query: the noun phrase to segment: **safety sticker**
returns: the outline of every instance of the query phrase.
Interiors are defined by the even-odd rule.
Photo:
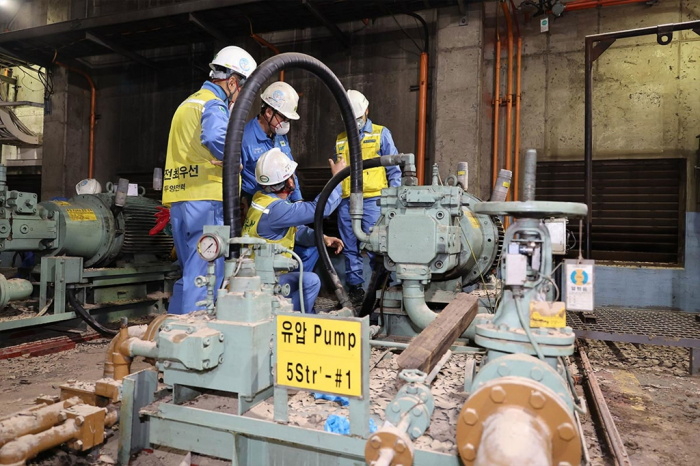
[[[276,320],[277,325],[276,336],[276,385],[345,396],[362,397],[362,322],[358,319],[327,319],[309,316],[297,316],[277,315]]]
[[[69,202],[63,201],[50,201],[59,206],[70,206],[71,204]]]
[[[480,227],[480,223],[478,219],[476,217],[471,211],[465,210],[465,212],[471,224],[474,229],[479,229]]]
[[[73,221],[96,221],[97,219],[96,215],[94,211],[90,209],[66,209],[69,218]]]
[[[530,327],[537,328],[537,327],[558,328],[562,328],[566,327],[566,313],[565,302],[530,301]]]

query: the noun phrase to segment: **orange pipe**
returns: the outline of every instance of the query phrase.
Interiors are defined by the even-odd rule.
[[[496,49],[496,58],[494,74],[495,79],[494,102],[493,100],[494,110],[493,124],[494,126],[492,168],[492,187],[495,185],[498,173],[498,156],[499,134],[499,121],[500,99],[500,77],[501,55],[501,44],[497,30],[497,35],[495,47]]]
[[[267,41],[263,38],[254,33],[251,33],[251,37],[263,46],[269,49],[276,55],[280,54],[279,49],[272,44]],[[284,70],[280,71],[279,81],[284,81]]]
[[[522,42],[522,38],[518,36],[517,45],[518,43],[517,58],[517,74],[515,102],[515,133],[514,152],[513,195],[513,200],[517,201],[519,197],[519,184],[520,136],[520,114],[521,92],[521,80],[522,68],[521,64]]]
[[[505,168],[512,171],[512,107],[513,101],[512,97],[513,89],[513,26],[509,8],[506,2],[502,2],[502,8],[506,19],[507,27],[508,61],[507,76],[506,105],[506,126],[505,159]],[[511,197],[512,191],[509,190],[507,200]]]
[[[418,184],[423,185],[424,181],[425,159],[426,130],[427,122],[427,102],[428,72],[428,53],[422,52],[420,58],[419,102],[418,141],[416,165]]]
[[[96,88],[94,83],[90,76],[85,72],[81,70],[62,63],[58,61],[54,61],[55,64],[75,73],[79,74],[85,78],[90,86],[91,90],[90,124],[89,141],[88,178],[94,178],[94,135],[96,116]]]
[[[602,0],[598,1],[586,1],[566,3],[565,11],[574,11],[607,6],[613,6],[629,4],[645,2],[649,0],[613,0],[609,1]]]

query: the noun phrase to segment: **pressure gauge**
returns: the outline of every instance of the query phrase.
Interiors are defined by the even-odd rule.
[[[199,255],[206,261],[211,262],[221,257],[222,249],[221,239],[215,234],[208,233],[203,235],[200,239],[197,247]]]

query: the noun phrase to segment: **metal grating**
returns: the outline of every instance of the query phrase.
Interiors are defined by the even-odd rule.
[[[593,196],[591,237],[592,259],[682,265],[685,229],[685,199],[686,159],[665,159],[599,160],[593,161]],[[537,185],[536,196],[538,200],[584,203],[584,162],[568,162],[539,162],[537,168]],[[578,222],[572,222],[569,228],[578,242]],[[568,257],[575,258],[575,250]]]
[[[695,314],[671,310],[656,310],[601,307],[596,309],[594,321],[582,320],[582,313],[567,311],[567,322],[574,330],[577,337],[608,341],[700,348],[700,322],[695,319],[699,314]]]

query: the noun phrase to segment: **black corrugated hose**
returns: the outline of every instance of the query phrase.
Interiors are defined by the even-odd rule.
[[[316,244],[318,250],[324,267],[330,278],[335,288],[335,294],[342,307],[354,308],[347,294],[344,289],[335,269],[331,262],[328,252],[323,239],[324,234],[323,229],[324,210],[330,195],[337,186],[346,178],[350,175],[352,167],[346,167],[330,179],[319,195],[314,218],[314,229]],[[362,160],[361,171],[382,166],[380,157],[370,159]],[[356,129],[353,133],[357,133]]]
[[[76,290],[72,289],[66,290],[66,295],[69,303],[79,317],[87,323],[87,324],[101,335],[107,337],[112,337],[118,334],[118,331],[106,328],[96,321],[83,307],[78,301],[76,297]]]
[[[352,175],[351,180],[351,193],[363,193],[362,160],[360,141],[351,104],[343,86],[330,69],[320,61],[308,55],[297,53],[283,53],[270,58],[257,67],[246,82],[237,99],[228,124],[224,152],[223,183],[224,224],[231,227],[230,237],[237,237],[241,235],[241,220],[239,198],[239,182],[241,147],[243,132],[250,109],[262,86],[266,81],[284,69],[301,68],[317,76],[330,91],[339,106],[348,137]],[[235,259],[239,256],[240,246],[232,244],[228,259]]]

